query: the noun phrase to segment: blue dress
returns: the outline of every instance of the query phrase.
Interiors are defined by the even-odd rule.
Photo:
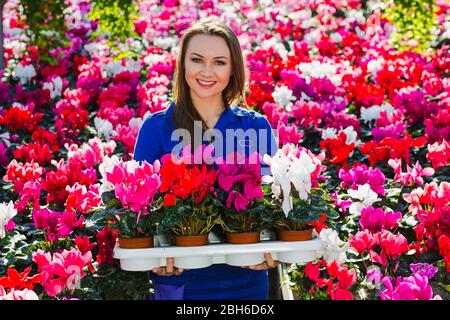
[[[155,291],[155,299],[216,300],[268,300],[268,275],[267,270],[250,270],[223,264],[216,264],[206,268],[186,270],[179,276],[159,276],[151,273],[151,277]],[[234,139],[234,144],[230,145],[216,138],[213,143],[215,147],[216,156],[223,156],[234,151],[244,152],[247,156],[257,150],[261,154],[267,153],[274,156],[278,146],[272,128],[266,119],[259,113],[238,107],[234,107],[224,110],[214,128],[222,133],[226,140]],[[175,129],[172,119],[174,104],[173,102],[168,109],[153,114],[146,119],[140,128],[134,151],[134,159],[138,161],[145,160],[150,163],[167,153],[171,153],[180,143],[180,139],[175,139],[171,136]],[[261,175],[270,174],[269,167],[262,162]],[[245,135],[239,134],[238,128],[251,133]],[[247,129],[255,129],[256,135],[252,135],[252,130]],[[204,143],[208,142],[202,139]]]

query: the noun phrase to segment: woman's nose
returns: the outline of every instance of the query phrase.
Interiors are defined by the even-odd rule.
[[[206,63],[202,70],[203,75],[207,76],[211,76],[212,74],[212,70],[211,66],[210,66],[207,64]]]

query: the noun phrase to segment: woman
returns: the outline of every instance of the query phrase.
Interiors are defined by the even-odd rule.
[[[236,102],[244,99],[245,70],[243,58],[239,42],[235,34],[227,27],[211,19],[206,19],[198,22],[185,32],[181,41],[174,78],[174,101],[167,110],[155,113],[145,120],[139,132],[133,159],[140,161],[146,160],[151,163],[166,153],[179,153],[173,150],[181,150],[178,138],[182,137],[181,147],[190,144],[194,147],[214,141],[216,156],[225,155],[234,151],[244,152],[248,155],[257,150],[261,154],[267,153],[273,155],[277,149],[277,144],[270,125],[261,114],[238,107],[230,107]],[[185,270],[174,268],[172,258],[168,258],[166,267],[152,269],[152,279],[155,290],[155,299],[212,299],[216,300],[233,299],[268,299],[268,282],[267,269],[275,267],[280,263],[273,260],[270,254],[265,254],[266,261],[259,265],[240,268],[219,263],[203,269]],[[262,175],[267,173],[267,167],[262,167]]]

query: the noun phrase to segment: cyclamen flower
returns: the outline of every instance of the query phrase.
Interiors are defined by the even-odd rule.
[[[400,256],[405,253],[410,249],[408,245],[407,240],[402,234],[394,234],[388,231],[383,231],[379,236],[379,242],[380,246],[385,253],[392,259],[396,259]]]
[[[25,65],[18,64],[14,70],[14,76],[18,78],[19,78],[20,82],[21,85],[25,85],[28,82],[34,77],[36,76],[36,72],[33,66],[34,65]]]
[[[426,263],[418,263],[414,264],[410,264],[410,269],[413,274],[418,274],[426,277],[430,280],[432,279],[439,270],[438,268],[430,264]]]
[[[273,176],[264,176],[262,181],[271,185],[272,191],[276,197],[283,197],[282,208],[285,215],[288,216],[289,212],[293,209],[293,191],[298,192],[298,197],[302,200],[306,200],[312,187],[313,181],[320,173],[323,169],[320,159],[307,150],[302,148],[298,149],[292,144],[287,144],[277,151],[273,158],[266,154],[263,159],[270,167]],[[292,185],[295,189],[292,190]]]
[[[96,236],[98,247],[98,254],[96,260],[99,266],[107,262],[112,267],[114,263],[113,256],[113,250],[116,244],[117,236],[117,230],[110,230],[108,225],[103,228],[103,229],[98,232]]]
[[[33,211],[33,219],[36,229],[40,229],[45,231],[47,240],[52,243],[60,238],[64,238],[70,235],[76,227],[81,227],[84,220],[82,216],[78,221],[75,212],[66,212],[62,213],[47,209],[46,207],[42,209],[37,209]]]
[[[366,184],[358,186],[358,190],[348,190],[348,195],[354,199],[357,199],[361,201],[356,201],[351,204],[349,210],[350,214],[355,215],[360,215],[362,210],[367,207],[372,205],[373,203],[381,201],[377,196],[377,194],[371,190],[370,185],[366,183]]]
[[[386,290],[380,291],[380,296],[381,300],[442,300],[442,298],[437,295],[433,297],[433,292],[431,287],[428,282],[428,278],[419,274],[414,275],[409,277],[398,277],[393,279],[386,277],[381,281]]]
[[[353,248],[361,255],[365,252],[371,250],[374,245],[377,244],[377,240],[368,229],[362,231],[358,231],[355,235],[350,235],[349,245]]]
[[[0,286],[0,300],[39,300],[39,298],[36,293],[32,290],[26,289],[20,290],[16,290],[12,289],[9,293],[6,293],[6,292],[2,286]]]
[[[11,200],[7,205],[5,201],[4,203],[0,203],[0,239],[3,239],[6,235],[6,231],[10,231],[10,230],[14,229],[15,223],[14,225],[13,217],[17,215],[17,211],[14,207],[14,204],[12,200]]]
[[[380,195],[384,195],[384,184],[386,180],[384,175],[379,168],[372,169],[368,169],[366,165],[362,165],[353,167],[348,172],[344,169],[340,169],[339,174],[339,178],[344,181],[341,184],[342,188],[346,188],[349,187],[354,190],[358,189],[358,186],[368,183],[373,191]]]
[[[247,207],[253,200],[263,198],[264,194],[261,187],[260,163],[259,156],[257,153],[252,154],[248,159],[244,154],[232,153],[228,155],[226,160],[221,159],[217,159],[218,175],[218,183],[220,188],[228,193],[226,205],[229,209],[233,204],[237,212],[247,209]]]
[[[81,280],[85,275],[83,269],[92,259],[92,254],[84,255],[84,256],[76,249],[71,249],[70,251],[64,250],[60,253],[54,253],[52,257],[51,253],[39,250],[33,254],[33,260],[38,266],[38,270],[41,275],[41,285],[45,288],[46,292],[49,296],[54,297],[62,292],[66,289],[75,289]]]
[[[395,174],[394,181],[401,181],[402,185],[405,186],[409,185],[411,183],[415,183],[419,185],[423,185],[424,181],[422,177],[431,176],[435,173],[433,168],[427,168],[423,169],[418,161],[416,163],[413,167],[407,166],[407,172],[403,174],[401,167],[401,159],[390,159],[388,162],[389,166],[394,169]]]
[[[397,211],[384,211],[380,208],[374,208],[371,206],[368,207],[361,210],[360,222],[361,228],[367,229],[374,233],[383,230],[389,230],[394,228],[398,226],[398,222],[401,220],[402,216],[401,212]]]
[[[275,102],[280,106],[286,109],[288,112],[292,110],[293,103],[292,102],[296,100],[296,99],[291,90],[285,86],[280,86],[282,87],[276,87],[273,93],[272,94],[273,97]]]
[[[84,214],[88,213],[88,210],[94,207],[98,207],[102,201],[101,197],[99,193],[99,185],[97,184],[89,186],[89,192],[85,185],[81,185],[77,182],[71,187],[67,186],[65,190],[69,193],[65,205],[67,211],[78,211]]]
[[[343,241],[339,238],[338,234],[335,230],[329,229],[324,229],[320,232],[319,236],[321,240],[322,249],[318,251],[318,256],[323,257],[328,262],[335,261],[339,263],[345,263],[347,258],[346,254],[349,248],[349,244]]]
[[[450,160],[450,143],[443,139],[440,143],[436,142],[432,144],[428,144],[427,147],[427,153],[426,158],[431,162],[432,166],[434,169],[438,169],[439,167],[446,166],[449,164]]]
[[[106,171],[106,177],[107,181],[113,184],[116,197],[119,199],[123,206],[138,213],[138,221],[141,214],[148,215],[148,205],[152,202],[160,184],[160,178],[159,173],[160,165],[159,160],[156,160],[153,165],[152,165],[145,161],[140,166],[137,161],[133,160],[126,162],[120,160],[112,169],[111,171]]]
[[[16,269],[9,267],[7,271],[7,275],[3,277],[0,277],[0,287],[7,289],[11,289],[18,290],[27,289],[31,290],[35,287],[33,286],[40,281],[40,275],[38,274],[30,277],[28,276],[32,269],[32,267],[30,266],[20,273]]]
[[[43,89],[46,89],[50,91],[50,96],[53,100],[54,99],[57,97],[61,96],[62,89],[63,87],[63,83],[62,79],[58,76],[59,77],[55,77],[49,82],[45,82],[43,86]]]

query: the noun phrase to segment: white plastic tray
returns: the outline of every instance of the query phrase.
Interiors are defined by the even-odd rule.
[[[148,271],[156,267],[165,266],[167,257],[174,257],[174,266],[179,268],[188,269],[194,269],[207,267],[213,264],[225,263],[234,266],[246,266],[259,264],[265,261],[264,253],[271,253],[274,260],[278,260],[285,263],[304,263],[315,260],[318,256],[318,250],[321,249],[321,240],[317,238],[309,241],[289,242],[282,241],[264,240],[255,244],[245,244],[239,245],[224,243],[210,243],[206,246],[188,247],[164,246],[142,249],[126,249],[120,248],[117,244],[114,250],[114,258],[120,259],[120,264],[122,269],[128,271]]]

